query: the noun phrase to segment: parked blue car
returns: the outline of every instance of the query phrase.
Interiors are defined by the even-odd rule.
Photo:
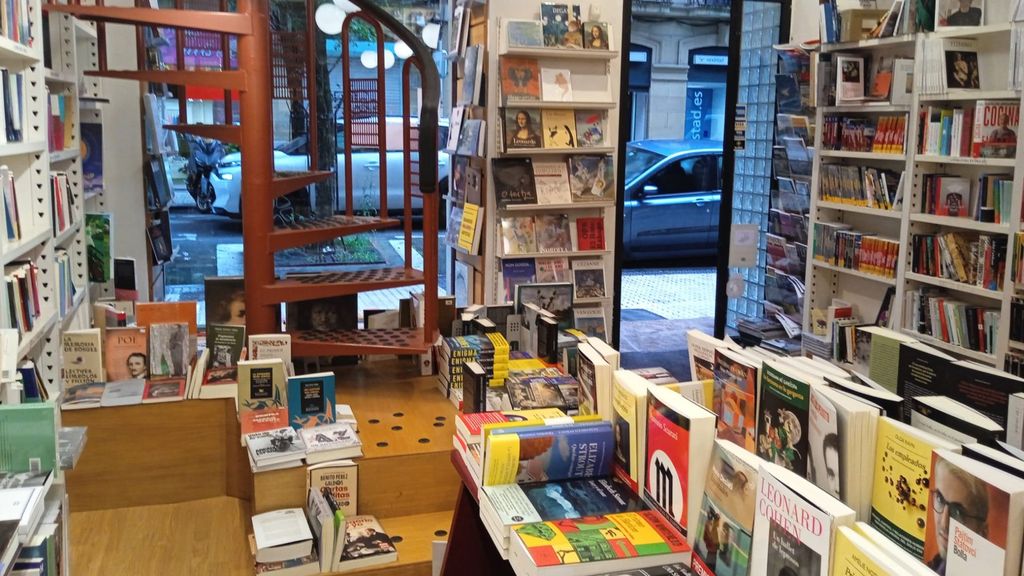
[[[624,259],[633,261],[714,254],[717,249],[722,180],[722,141],[660,140],[645,140],[628,142],[626,152],[626,179],[623,229]]]

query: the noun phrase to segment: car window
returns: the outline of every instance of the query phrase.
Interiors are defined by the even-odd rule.
[[[706,155],[689,157],[668,164],[648,181],[647,186],[655,185],[658,195],[720,190],[720,177],[719,160],[714,156]]]

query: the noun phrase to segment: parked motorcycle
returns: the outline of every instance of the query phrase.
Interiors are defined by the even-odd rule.
[[[226,153],[220,141],[198,137],[190,137],[190,156],[187,168],[186,189],[195,202],[198,210],[204,213],[211,213],[216,194],[210,178],[211,174],[217,171],[217,165]]]

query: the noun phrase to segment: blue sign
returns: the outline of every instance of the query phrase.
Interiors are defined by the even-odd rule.
[[[714,96],[714,89],[703,87],[687,87],[685,118],[685,140],[696,140],[709,139],[711,126],[710,118]]]

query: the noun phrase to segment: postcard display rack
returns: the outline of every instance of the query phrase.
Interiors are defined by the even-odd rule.
[[[600,21],[608,24],[609,50],[562,48],[522,48],[509,46],[507,28],[509,20],[541,20],[541,2],[489,2],[487,6],[486,82],[485,89],[486,146],[485,150],[487,165],[484,233],[478,270],[484,281],[484,303],[488,305],[506,304],[506,287],[502,275],[504,261],[512,259],[568,258],[567,279],[571,283],[573,263],[580,261],[599,261],[604,272],[605,296],[598,298],[574,299],[574,310],[601,309],[607,334],[610,338],[613,289],[616,197],[610,197],[597,201],[550,204],[527,204],[499,206],[496,195],[495,176],[490,161],[502,158],[531,158],[533,162],[566,162],[574,155],[606,156],[614,168],[617,157],[619,112],[618,103],[621,57],[621,3],[610,0],[593,0],[579,5],[583,21]],[[499,66],[502,57],[537,59],[539,69],[564,69],[570,72],[573,100],[554,102],[542,100],[510,103],[510,107],[530,110],[539,118],[544,110],[606,111],[604,147],[505,149],[503,141],[506,103],[501,99]],[[503,254],[502,218],[539,216],[562,215],[568,216],[572,251]],[[578,250],[577,220],[581,218],[600,218],[603,225],[604,250]],[[614,185],[615,194],[621,194],[622,182]]]
[[[815,311],[825,311],[837,298],[850,304],[859,323],[874,324],[886,307],[889,321],[880,323],[953,355],[1002,368],[1009,353],[1024,346],[1009,341],[1011,306],[1018,289],[1010,265],[1022,257],[1012,238],[1021,227],[1022,150],[1018,131],[1003,157],[977,157],[969,151],[946,150],[947,154],[926,153],[929,128],[943,109],[975,111],[978,102],[1020,105],[1021,91],[1012,84],[1011,63],[1021,23],[1008,21],[1012,0],[987,0],[983,26],[956,28],[822,46],[820,60],[835,63],[841,55],[876,60],[882,55],[913,59],[913,89],[902,102],[853,102],[818,106],[809,229],[804,330],[810,332]],[[846,202],[823,194],[832,165],[903,172],[899,195],[891,209]],[[875,139],[884,131],[882,119],[903,118],[904,130],[880,145],[854,151],[845,143],[825,146],[830,124],[856,118],[878,126]],[[965,40],[976,48],[980,87],[965,89],[944,88],[927,70],[943,70],[943,53]],[[847,231],[864,234],[858,240],[844,239],[848,257],[867,239],[881,238],[899,243],[889,253],[865,254],[858,264],[818,258],[818,250],[838,251],[836,237],[820,227],[829,224],[849,227]],[[978,217],[979,189],[990,185],[982,178],[1012,180],[1012,187],[1004,187],[1003,208],[997,216]],[[939,196],[942,183],[935,183],[939,177],[968,186],[951,209],[962,213],[951,217]],[[971,255],[982,241],[981,248],[1006,245],[1005,258],[978,259]],[[978,320],[978,337],[962,337],[968,322]],[[933,123],[931,138],[947,138],[955,132],[936,131]],[[943,268],[968,267],[955,279]],[[894,93],[902,81],[898,69],[892,81]],[[966,139],[972,138],[969,124],[958,130]],[[995,270],[1005,267],[1004,278],[996,278]],[[931,270],[921,270],[922,263],[933,265]]]

